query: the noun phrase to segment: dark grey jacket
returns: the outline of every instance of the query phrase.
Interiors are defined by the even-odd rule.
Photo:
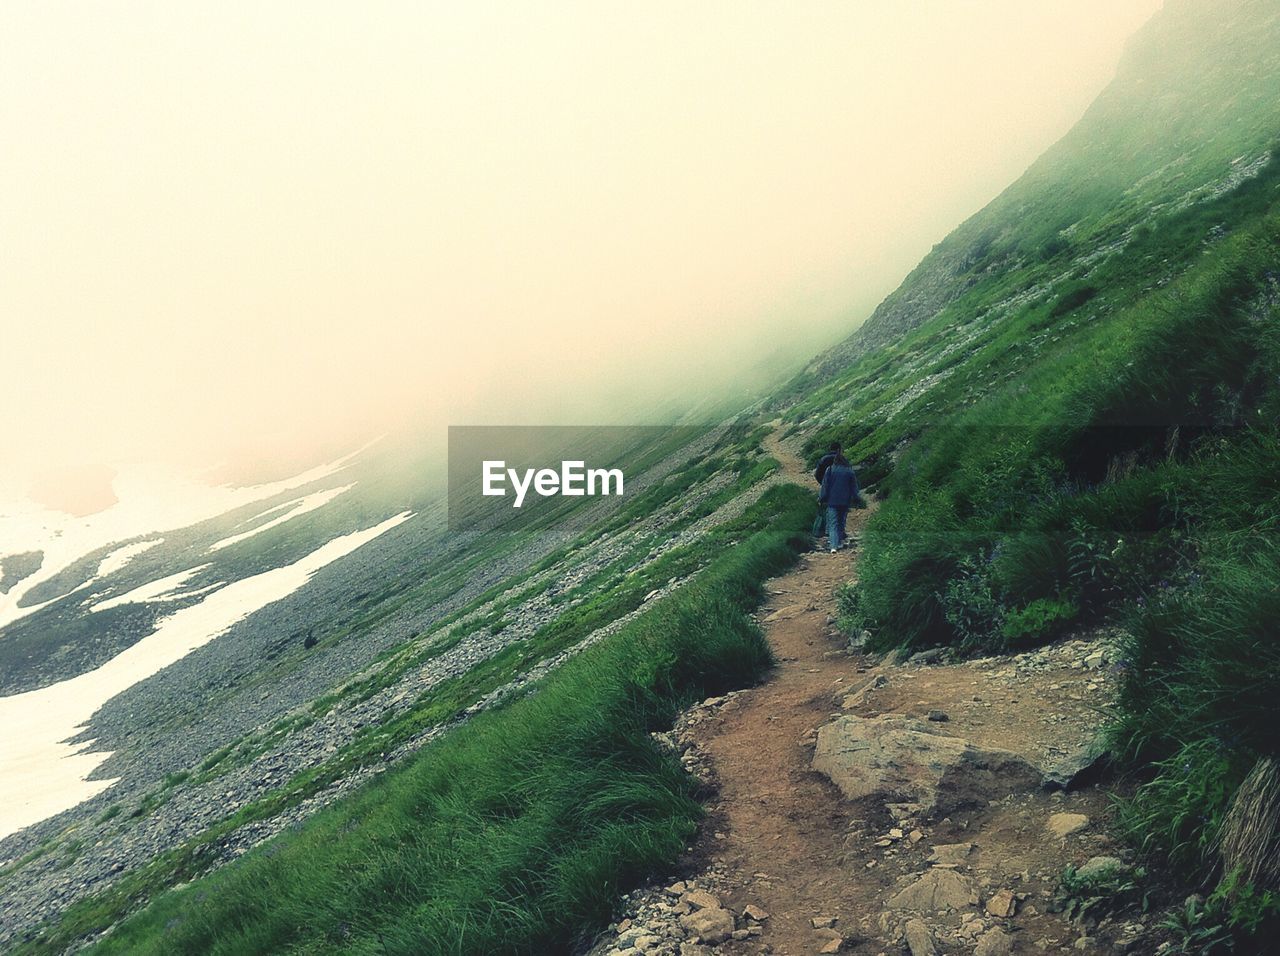
[[[859,488],[855,472],[847,462],[837,461],[828,467],[823,475],[819,503],[832,507],[848,507],[859,498]]]

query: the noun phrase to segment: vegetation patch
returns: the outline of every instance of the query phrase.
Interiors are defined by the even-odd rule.
[[[244,821],[239,814],[202,839],[123,879],[104,894],[73,906],[57,924],[18,952],[57,952],[84,935],[101,931],[153,896],[153,903],[97,944],[101,952],[257,952],[295,949],[316,952],[550,953],[571,951],[579,936],[605,923],[619,894],[676,857],[693,831],[700,811],[678,759],[654,745],[648,733],[668,727],[683,705],[752,681],[769,665],[769,650],[747,612],[761,598],[761,581],[785,568],[808,540],[802,532],[812,508],[811,495],[792,486],[771,489],[724,534],[738,537],[733,549],[707,544],[709,563],[696,579],[542,681],[538,692],[476,717],[360,790],[244,857],[180,890],[159,893],[173,882],[194,877],[216,857],[216,837]],[[592,612],[585,611],[577,626],[588,627]]]

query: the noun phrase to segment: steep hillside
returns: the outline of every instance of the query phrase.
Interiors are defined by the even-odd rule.
[[[1249,928],[1272,912],[1276,877],[1264,862],[1277,844],[1276,818],[1264,795],[1273,785],[1280,665],[1273,637],[1280,566],[1280,431],[1280,162],[1273,153],[1280,130],[1280,9],[1264,2],[1172,2],[1132,43],[1116,80],[1076,128],[1003,195],[943,241],[858,333],[795,380],[776,405],[813,452],[838,437],[885,501],[867,530],[858,581],[844,592],[844,625],[879,648],[951,645],[964,652],[1021,650],[1072,632],[1119,626],[1123,691],[1113,744],[1137,775],[1124,818],[1130,838],[1154,859],[1174,861],[1187,879],[1217,890],[1197,920]],[[1242,828],[1257,835],[1251,850],[1240,844]]]
[[[201,623],[206,601],[274,575],[342,531],[407,513],[386,536],[336,561],[299,590],[260,607],[171,664],[76,717],[93,720],[76,738],[102,765],[82,795],[0,842],[0,946],[58,953],[92,938],[168,888],[214,870],[331,807],[378,806],[395,818],[405,792],[385,785],[387,769],[434,776],[423,796],[444,801],[433,811],[417,805],[405,823],[439,811],[443,832],[461,833],[469,814],[478,813],[474,848],[453,858],[432,857],[435,892],[454,900],[439,934],[493,918],[511,904],[496,883],[478,896],[470,869],[478,852],[545,854],[558,845],[568,866],[591,857],[619,834],[526,832],[518,824],[503,844],[483,805],[504,788],[535,788],[529,812],[563,816],[570,832],[576,815],[632,808],[643,817],[628,853],[603,856],[589,883],[551,881],[544,892],[587,895],[573,904],[597,915],[611,906],[617,886],[673,852],[698,813],[677,770],[636,744],[627,723],[754,676],[768,657],[756,634],[730,616],[751,600],[760,576],[792,557],[801,540],[791,529],[810,508],[803,495],[769,487],[774,464],[758,447],[759,428],[727,426],[644,431],[651,438],[620,450],[629,477],[627,498],[553,499],[519,519],[484,513],[445,529],[439,490],[391,480],[377,455],[339,469],[320,484],[356,487],[315,512],[268,529],[264,521],[311,487],[307,485],[209,522],[173,532],[136,561],[102,576],[96,552],[3,635],[17,666],[5,669],[37,695],[59,694],[104,659],[108,668],[186,613]],[[607,765],[621,775],[636,760],[632,784],[620,778],[617,804],[577,805],[605,770],[564,745],[577,732],[588,748],[624,747]],[[583,911],[545,914],[527,897],[519,905],[533,937],[572,936]],[[498,739],[525,752],[577,761],[580,767],[522,764],[503,777]],[[699,645],[670,641],[669,620],[706,622]],[[289,870],[299,892],[322,888],[315,860]],[[456,732],[485,711],[513,714],[474,735]],[[515,704],[533,688],[546,688],[540,713],[535,720]],[[366,912],[370,934],[401,917],[393,908]],[[125,618],[92,608],[130,594]],[[324,892],[335,900],[353,892],[348,875]],[[541,790],[521,773],[527,769],[562,785]],[[484,878],[502,882],[505,864],[496,859]],[[604,663],[588,649],[611,637]],[[514,927],[499,920],[485,931],[510,936]],[[191,566],[166,591],[153,584]],[[556,672],[581,654],[574,678]],[[25,695],[3,698],[21,716]],[[386,838],[372,831],[358,840],[372,846]],[[337,910],[332,934],[352,916]],[[298,847],[304,856],[315,850],[310,835]],[[466,936],[461,952],[486,947]],[[643,694],[632,697],[632,665]],[[346,872],[351,857],[331,861]]]
[[[907,716],[932,739],[949,719],[975,741],[1006,747],[984,695],[1017,707],[1038,760],[1102,718],[1086,695],[1105,688],[1120,833],[1089,832],[1100,847],[1121,838],[1147,861],[1147,883],[1090,881],[1039,846],[1034,880],[999,860],[1008,877],[1065,907],[1132,908],[1146,894],[1163,906],[1198,889],[1168,937],[1205,954],[1235,938],[1241,952],[1273,931],[1280,895],[1278,769],[1280,522],[1280,10],[1272,0],[1173,0],[1130,45],[1115,81],[1071,132],[1002,195],[940,243],[856,333],[746,415],[626,450],[635,493],[620,501],[563,502],[517,522],[478,512],[446,530],[440,488],[393,481],[367,461],[178,530],[121,566],[114,557],[149,540],[112,541],[51,573],[29,548],[0,555],[3,583],[21,616],[0,633],[1,690],[40,694],[68,684],[152,638],[172,610],[198,610],[208,595],[304,562],[341,535],[386,531],[108,701],[75,740],[98,749],[97,793],[0,841],[0,946],[19,953],[106,952],[577,953],[617,916],[625,893],[670,870],[693,843],[707,860],[742,836],[697,829],[709,784],[669,743],[689,707],[774,674],[749,723],[724,736],[740,793],[765,774],[800,788],[755,816],[821,835],[878,836],[847,858],[823,860],[822,885],[783,898],[840,898],[843,879],[867,900],[864,937],[844,936],[820,913],[786,913],[788,938],[880,953],[894,936],[872,913],[922,867],[945,873],[971,822],[1009,831],[985,847],[1031,847],[1057,798],[1101,815],[1108,792],[1051,796],[1019,763],[1019,807],[1003,806],[998,774],[956,815],[906,803],[887,785],[869,821],[810,771],[809,751],[833,702],[851,717]],[[804,620],[780,669],[756,617],[766,581],[812,546],[813,491],[799,460],[778,471],[780,441],[810,457],[839,438],[878,498],[854,556],[835,554],[807,583],[857,575],[840,589],[840,646],[830,648],[829,608],[813,599],[767,612]],[[717,935],[731,954],[766,952],[767,921],[722,913]],[[658,891],[653,905],[674,922],[719,908]],[[1027,900],[978,913],[977,887],[953,882],[985,932]],[[751,763],[752,726],[768,729],[774,764]],[[905,651],[916,661],[899,671],[857,655]],[[979,929],[966,917],[947,952],[969,952]],[[1074,915],[1021,912],[1056,935]],[[274,517],[328,494],[323,505],[277,525]],[[633,956],[639,940],[620,929],[617,950]],[[804,805],[825,814],[817,826],[788,809]],[[674,955],[684,936],[644,945]]]
[[[1078,124],[1003,194],[944,239],[844,345],[818,360],[814,382],[843,368],[851,359],[878,347],[900,345],[904,336],[962,297],[999,290],[1000,300],[1017,302],[1019,295],[1040,296],[1078,272],[1087,272],[1191,206],[1217,196],[1258,174],[1270,156],[1280,127],[1280,10],[1266,0],[1172,0],[1129,44],[1114,80],[1092,105]],[[1169,250],[1185,256],[1188,251],[1171,242]]]

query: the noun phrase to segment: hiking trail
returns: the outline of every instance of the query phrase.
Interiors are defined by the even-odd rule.
[[[1108,794],[1088,779],[1096,767],[1098,737],[1112,693],[1107,667],[1111,651],[1100,633],[1019,655],[955,662],[935,651],[901,662],[862,655],[835,627],[836,591],[857,575],[857,547],[837,553],[809,552],[790,572],[771,580],[758,616],[778,663],[761,685],[704,702],[683,717],[673,733],[687,766],[710,784],[707,817],[673,884],[633,893],[624,919],[591,951],[600,954],[725,954],[909,953],[913,956],[947,953],[1145,952],[1143,924],[1102,919],[1068,920],[1055,896],[1065,866],[1124,869],[1129,861],[1107,834]],[[811,472],[774,430],[763,443],[787,480],[814,488]],[[850,511],[849,530],[855,544],[871,511]]]

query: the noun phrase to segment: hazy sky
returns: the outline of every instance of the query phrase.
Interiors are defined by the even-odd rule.
[[[439,423],[601,421],[687,387],[730,381],[776,350],[793,359],[851,329],[947,231],[1001,190],[1074,122],[1112,74],[1125,38],[1160,6],[1160,0],[849,0],[839,3],[766,2],[287,3],[64,3],[14,0],[0,6],[0,400],[6,471],[140,455],[213,457],[373,429],[380,421],[422,414]]]

